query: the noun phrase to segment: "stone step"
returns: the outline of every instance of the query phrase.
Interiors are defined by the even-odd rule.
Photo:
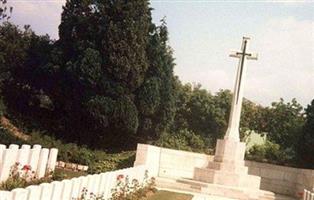
[[[248,167],[244,166],[244,164],[242,161],[243,164],[241,164],[234,162],[219,162],[211,161],[210,163],[209,161],[207,168],[212,169],[223,171],[233,172],[239,174],[247,174],[248,172]]]
[[[265,191],[261,190],[253,191],[249,189],[230,187],[232,186],[225,186],[197,181],[189,179],[179,179],[175,180],[173,179],[157,177],[156,181],[157,187],[161,188],[170,189],[174,189],[178,190],[191,192],[224,197],[235,199],[244,200],[297,200],[290,197],[274,194],[273,192]]]
[[[199,193],[201,193],[201,188],[193,187],[191,187],[191,185],[183,183],[177,182],[177,181],[173,179],[163,178],[158,177],[157,179],[156,177],[156,184],[158,188],[171,189],[179,190],[184,191]]]
[[[195,168],[195,170],[194,179],[200,181],[215,184],[223,185],[240,187],[245,188],[251,188],[252,190],[256,190],[260,188],[260,177],[256,176],[249,175],[245,173],[236,173],[233,171],[222,171],[213,169],[205,168]]]
[[[258,194],[254,197],[252,192],[248,192],[243,190],[232,187],[218,185],[199,182],[197,181],[185,179],[176,180],[164,178],[157,178],[156,181],[157,187],[162,188],[174,189],[204,194],[225,197],[234,199],[245,200],[258,200]]]

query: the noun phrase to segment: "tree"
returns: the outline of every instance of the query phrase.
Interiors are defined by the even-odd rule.
[[[65,4],[59,28],[60,39],[53,44],[54,48],[51,50],[49,62],[41,68],[42,86],[39,90],[49,99],[50,105],[34,113],[34,118],[58,136],[71,141],[88,144],[94,147],[114,146],[118,148],[124,148],[133,147],[138,142],[152,141],[158,139],[160,134],[168,129],[174,117],[175,109],[175,78],[173,74],[174,61],[171,49],[168,44],[168,34],[166,24],[164,20],[159,27],[151,22],[151,9],[147,0],[124,1],[70,0]]]
[[[39,103],[39,98],[40,91],[38,90],[41,86],[36,84],[38,83],[39,71],[40,67],[47,62],[50,52],[51,42],[48,36],[38,36],[26,25],[22,31],[16,26],[5,21],[0,27],[0,47],[2,50],[0,53],[0,82],[1,94],[9,108],[14,108],[23,114],[35,104]]]
[[[150,36],[148,41],[147,54],[149,64],[143,84],[136,92],[136,104],[139,110],[139,116],[140,122],[138,131],[139,135],[153,141],[157,140],[162,132],[169,131],[174,119],[176,110],[175,101],[177,97],[176,86],[176,79],[173,74],[174,60],[171,47],[168,44],[168,32],[165,20],[163,19],[160,26],[155,26],[153,23],[150,27]]]
[[[281,101],[272,103],[272,107],[268,108],[266,114],[264,117],[267,122],[266,131],[268,133],[267,136],[270,140],[278,144],[283,148],[287,148],[294,147],[297,139],[300,135],[301,130],[304,124],[304,116],[302,112],[303,110],[302,106],[294,99],[290,102],[286,103],[285,104],[283,99],[279,99]]]
[[[305,110],[306,121],[303,128],[302,133],[302,135],[299,140],[298,145],[298,157],[299,161],[303,166],[308,167],[313,169],[314,167],[314,154],[313,156],[314,148],[314,98],[311,103],[312,104],[309,104]]]
[[[4,20],[9,20],[11,18],[11,14],[13,10],[13,7],[12,6],[8,7],[7,4],[7,0],[0,0],[0,22]]]
[[[178,89],[177,110],[174,123],[172,129],[173,133],[179,132],[183,129],[186,129],[201,137],[205,142],[207,146],[211,148],[215,147],[216,141],[218,139],[223,138],[227,128],[229,117],[232,98],[232,93],[228,90],[222,90],[213,95],[206,90],[201,88],[201,85],[196,85],[193,87],[189,84],[182,85],[178,80],[177,85]],[[246,99],[243,101],[243,109],[242,111],[240,129],[241,137],[244,137],[247,132],[258,129],[256,124],[259,123],[255,121],[259,112],[262,107],[257,105]]]

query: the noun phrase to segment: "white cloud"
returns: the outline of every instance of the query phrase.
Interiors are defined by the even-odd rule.
[[[300,21],[290,16],[290,18],[278,18],[267,21],[265,24],[260,24],[259,29],[247,35],[252,37],[250,44],[249,51],[256,52],[260,55],[258,61],[247,61],[248,69],[244,95],[248,98],[260,104],[267,105],[274,101],[278,101],[281,97],[288,101],[294,98],[303,105],[307,105],[314,97],[314,21]],[[209,39],[204,43],[204,39],[200,42],[190,41],[184,44],[190,47],[190,53],[182,52],[182,49],[175,49],[176,56],[181,59],[177,61],[178,65],[175,70],[183,82],[198,82],[211,91],[215,92],[222,88],[233,89],[237,63],[234,59],[226,57],[232,47],[236,48],[240,46],[241,37],[237,39],[236,44],[234,38],[229,38],[220,43]],[[193,48],[200,48],[196,53]]]
[[[267,104],[282,97],[287,100],[295,98],[304,105],[308,104],[314,97],[314,21],[299,21],[291,17],[292,18],[278,19],[274,19],[265,24],[255,35],[254,39],[252,42],[253,47],[259,51],[259,59],[254,66],[249,68],[250,75],[247,82],[251,84],[246,89],[247,96],[263,104]]]

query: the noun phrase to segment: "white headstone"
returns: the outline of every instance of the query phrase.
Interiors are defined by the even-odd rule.
[[[63,185],[62,194],[62,198],[60,199],[65,200],[71,200],[71,194],[72,186],[72,182],[69,180],[64,180],[62,181]]]
[[[112,193],[112,189],[115,187],[116,183],[116,173],[114,172],[108,172],[108,177],[106,181],[106,182],[105,186],[106,185],[104,193],[104,197],[106,198],[110,198]]]
[[[106,184],[105,186],[106,182],[106,179],[108,179],[108,173],[101,173],[100,176],[100,181],[98,187],[98,194],[102,195],[102,194],[104,195]]]
[[[72,181],[72,184],[71,195],[71,199],[77,199],[79,198],[81,193],[80,188],[80,179],[78,178],[74,178],[70,180]]]
[[[88,182],[87,183],[87,187],[88,193],[94,192],[93,191],[93,184],[94,180],[93,179],[93,175],[88,175],[87,178]]]
[[[25,188],[29,191],[28,194],[28,198],[26,199],[31,200],[40,200],[41,189],[40,186],[29,186]]]
[[[48,172],[53,172],[55,169],[57,160],[58,150],[59,149],[54,148],[50,149],[50,151],[48,161],[47,168]]]
[[[79,187],[79,195],[81,196],[83,192],[83,190],[87,189],[88,179],[85,175],[84,177],[79,177],[80,186]]]
[[[28,192],[28,190],[19,188],[17,189],[12,190],[12,198],[13,196],[12,200],[27,200]]]
[[[53,185],[48,183],[43,183],[39,185],[41,189],[40,200],[51,200]]]
[[[37,178],[41,178],[45,176],[47,165],[48,160],[49,150],[45,148],[43,148],[40,153],[38,164],[38,167],[36,172],[36,176]]]
[[[18,150],[18,157],[17,162],[18,162],[23,166],[27,164],[28,164],[28,160],[30,152],[30,145],[22,145],[21,149]]]
[[[9,149],[17,149],[15,150],[19,149],[19,145],[14,144],[10,144],[9,147]]]
[[[4,150],[6,149],[6,146],[2,144],[0,144],[0,166],[1,166],[1,162],[2,164]],[[2,167],[0,167],[0,168],[1,168]]]
[[[0,182],[2,182],[8,179],[12,167],[15,163],[15,161],[16,157],[15,157],[17,150],[13,149],[5,149],[4,151],[3,160],[0,170]]]
[[[12,200],[13,196],[12,198],[12,193],[8,191],[0,191],[0,200]]]
[[[37,170],[38,163],[41,150],[41,146],[39,145],[34,145],[32,149],[30,151],[29,160],[28,162],[31,167],[32,171],[36,172]]]
[[[93,175],[93,181],[94,179],[93,184],[92,188],[93,186],[92,192],[96,195],[100,195],[99,190],[99,186],[101,177],[100,174],[97,174]]]
[[[51,183],[52,185],[52,195],[51,200],[58,200],[62,199],[61,196],[62,196],[63,184],[63,183],[59,181],[55,181]]]

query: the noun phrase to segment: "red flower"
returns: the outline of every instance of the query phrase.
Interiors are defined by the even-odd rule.
[[[22,170],[26,171],[30,171],[31,170],[31,166],[29,165],[24,165],[22,169]]]
[[[117,176],[117,179],[118,181],[124,178],[124,175],[121,174]]]
[[[298,191],[297,196],[302,197],[304,196],[304,192],[299,192]]]

